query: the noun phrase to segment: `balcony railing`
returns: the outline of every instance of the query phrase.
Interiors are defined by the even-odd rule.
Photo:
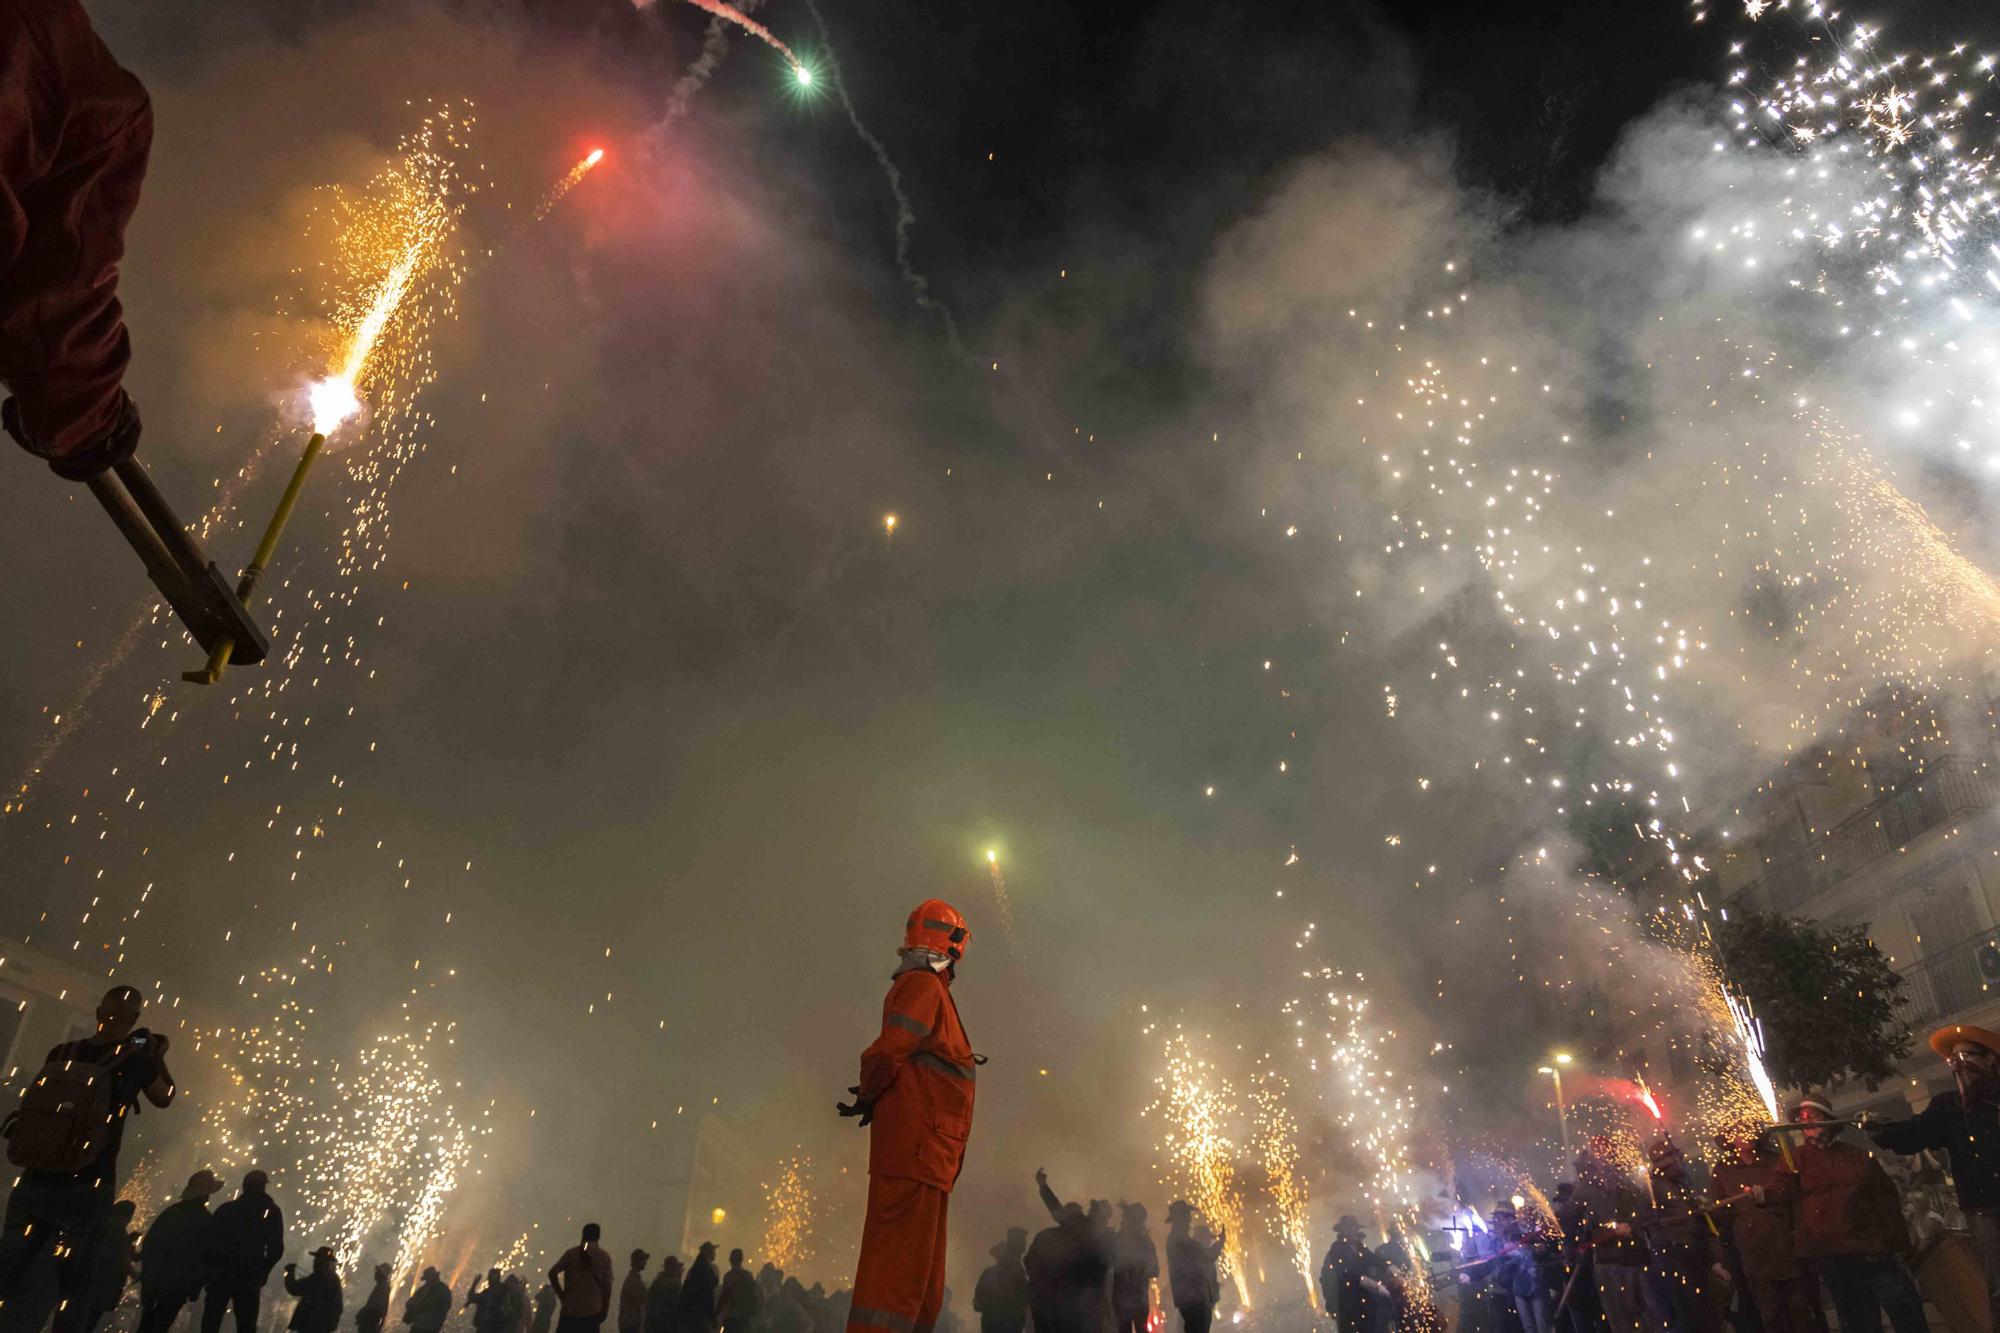
[[[1803,851],[1773,860],[1764,873],[1738,891],[1769,904],[1770,911],[1794,912],[1813,897],[1909,843],[1921,833],[1966,810],[1988,808],[2000,803],[2000,779],[1983,765],[1952,756],[1932,764],[1924,776],[1881,796],[1828,830],[1816,843]]]
[[[1932,1027],[1988,999],[2000,999],[2000,929],[1995,929],[1925,954],[1921,959],[1900,971],[1907,985],[1899,1016],[1923,1034],[1924,1029]]]

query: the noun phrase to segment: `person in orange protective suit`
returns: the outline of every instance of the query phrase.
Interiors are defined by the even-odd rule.
[[[931,898],[909,915],[899,964],[884,1004],[881,1033],[861,1055],[859,1084],[850,1089],[856,1101],[836,1108],[871,1129],[867,1209],[847,1328],[848,1333],[932,1333],[944,1298],[948,1196],[960,1172],[972,1118],[976,1067],[985,1060],[972,1052],[949,989],[970,934],[961,913],[945,902]]]

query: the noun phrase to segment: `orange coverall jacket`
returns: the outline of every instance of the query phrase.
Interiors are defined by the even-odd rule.
[[[977,1065],[944,976],[924,966],[896,974],[884,1003],[882,1033],[861,1055],[860,1098],[875,1102],[871,1128],[869,1172],[873,1176],[910,1179],[949,1192],[960,1172],[972,1120]]]

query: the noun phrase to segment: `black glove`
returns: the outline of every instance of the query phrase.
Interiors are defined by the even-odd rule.
[[[50,458],[46,448],[30,432],[22,418],[16,399],[8,398],[0,407],[0,424],[15,441],[30,453],[49,459],[51,469],[66,480],[87,481],[134,455],[141,432],[141,422],[135,406],[121,388],[119,392],[119,410],[113,425],[106,433],[74,453],[60,458]]]
[[[843,1118],[859,1117],[859,1125],[865,1127],[871,1123],[875,1103],[874,1099],[862,1099],[859,1094],[859,1085],[849,1087],[849,1092],[854,1095],[855,1101],[851,1104],[836,1103],[837,1113]]]

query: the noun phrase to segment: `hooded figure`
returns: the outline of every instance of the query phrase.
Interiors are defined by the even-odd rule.
[[[920,904],[907,918],[901,959],[884,1002],[881,1033],[862,1054],[855,1103],[838,1109],[871,1127],[868,1201],[847,1326],[849,1333],[931,1333],[943,1303],[949,1194],[958,1178],[971,1126],[977,1063],[949,989],[970,934],[962,915],[948,904],[933,898]]]
[[[720,1281],[714,1260],[716,1248],[713,1242],[704,1242],[699,1248],[696,1260],[689,1267],[681,1283],[676,1320],[676,1333],[712,1333],[715,1326],[716,1299]]]
[[[677,1309],[682,1282],[682,1265],[677,1256],[669,1255],[663,1261],[660,1269],[648,1287],[642,1333],[675,1333]]]
[[[1025,1228],[1010,1228],[1005,1241],[988,1251],[996,1261],[980,1275],[973,1296],[973,1310],[981,1316],[981,1333],[1022,1333],[1028,1316],[1030,1296],[1027,1274],[1023,1265],[1027,1236]]]
[[[1159,1275],[1158,1250],[1146,1226],[1148,1215],[1143,1203],[1124,1204],[1120,1228],[1112,1239],[1111,1302],[1116,1333],[1145,1333],[1151,1310],[1151,1287]]]

